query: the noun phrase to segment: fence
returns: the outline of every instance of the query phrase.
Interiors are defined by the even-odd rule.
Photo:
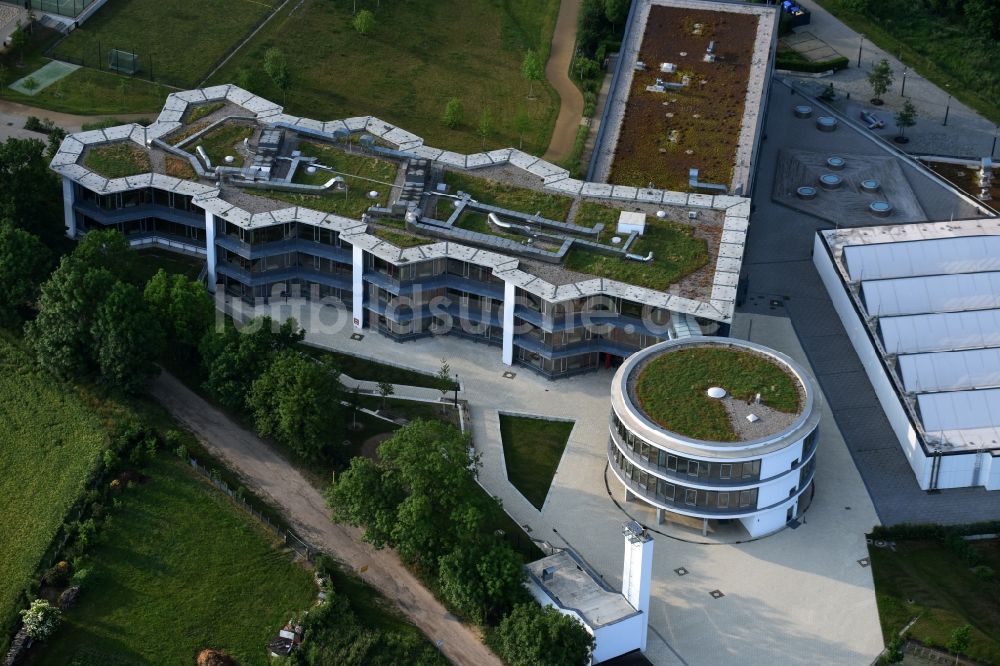
[[[214,471],[205,467],[196,459],[189,456],[188,460],[189,464],[219,490],[229,496],[232,500],[254,516],[259,522],[275,535],[281,538],[286,545],[307,560],[311,562],[318,549],[314,547],[290,530],[277,525],[265,514],[259,511],[238,492],[233,490],[230,486],[220,479]]]
[[[95,0],[31,0],[31,9],[40,12],[55,14],[72,18],[78,17],[87,7],[95,2]]]

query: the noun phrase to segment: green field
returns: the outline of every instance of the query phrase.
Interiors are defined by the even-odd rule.
[[[483,142],[476,132],[483,107],[491,108],[495,126],[486,139],[487,150],[519,144],[513,120],[520,108],[532,119],[523,145],[527,152],[542,152],[547,145],[558,110],[558,97],[543,81],[533,85],[537,99],[527,100],[528,84],[521,76],[520,68],[525,48],[537,48],[546,60],[559,4],[557,0],[440,0],[436,2],[357,1],[357,8],[373,10],[377,23],[369,37],[362,36],[351,26],[353,2],[348,0],[308,0],[291,2],[217,73],[211,77],[210,83],[235,82],[281,104],[283,95],[260,68],[267,48],[276,47],[285,52],[292,81],[284,103],[289,113],[324,120],[371,114],[423,137],[429,145],[465,152],[478,152]],[[448,129],[441,120],[447,101],[457,96],[464,106],[464,120],[456,129]]]
[[[33,664],[64,664],[79,655],[89,660],[83,663],[128,663],[191,664],[199,650],[210,647],[226,651],[244,665],[269,663],[264,648],[268,639],[293,615],[309,608],[318,593],[309,573],[294,562],[254,520],[182,462],[162,456],[145,471],[150,480],[125,492],[121,507],[112,511],[110,526],[104,528],[103,537],[86,558],[91,572],[77,606],[65,613],[63,626],[41,649],[31,651]]]
[[[151,68],[155,80],[183,88],[194,88],[225,55],[228,51],[252,31],[253,27],[273,10],[277,0],[214,0],[210,2],[192,2],[185,0],[116,0],[101,9],[57,46],[53,54],[56,58],[93,68],[107,68],[110,48],[139,54],[140,73],[137,75],[147,79]]]
[[[508,479],[537,509],[541,510],[574,424],[570,421],[550,420],[501,414],[500,419],[501,436]]]
[[[6,337],[0,336],[0,452],[0,502],[4,517],[0,524],[0,609],[0,655],[6,651],[10,631],[21,601],[20,594],[36,578],[35,573],[55,534],[66,519],[67,512],[82,492],[89,477],[94,470],[107,439],[102,422],[82,400],[49,377],[32,371],[28,357]]]
[[[997,57],[997,41],[976,37],[967,19],[959,13],[934,14],[929,7],[932,3],[910,2],[906,0],[887,0],[880,2],[860,3],[878,14],[857,11],[859,3],[853,0],[817,0],[820,5],[853,29],[865,35],[866,40],[874,42],[883,50],[899,57],[905,65],[942,88],[947,84],[950,93],[994,122],[1000,122],[1000,61]],[[956,7],[964,3],[936,3],[944,7]],[[871,56],[863,57],[865,69],[869,68]],[[996,15],[995,3],[983,3],[987,7],[993,5],[992,15]],[[920,108],[920,100],[914,99],[915,104]],[[944,91],[938,104],[943,103]],[[900,73],[896,72],[897,86]]]
[[[667,353],[654,358],[641,369],[635,385],[635,393],[642,409],[651,420],[669,430],[693,438],[714,441],[737,441],[738,437],[731,424],[723,402],[708,397],[705,390],[714,386],[723,387],[734,399],[746,400],[760,392],[763,404],[782,412],[791,413],[799,410],[801,401],[795,379],[782,368],[763,356],[741,349],[696,346]]]
[[[1000,586],[996,576],[979,577],[944,544],[938,541],[898,540],[894,551],[887,548],[869,547],[880,620],[885,641],[919,615],[918,620],[909,631],[910,636],[926,644],[946,647],[952,631],[966,624],[973,626],[970,647],[965,654],[983,663],[1000,664],[1000,608],[997,604]],[[986,566],[994,572],[1000,572],[1000,543],[994,541],[972,542],[972,547],[982,556]]]

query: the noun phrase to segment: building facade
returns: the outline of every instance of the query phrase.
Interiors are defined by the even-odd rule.
[[[716,521],[739,521],[753,538],[776,532],[801,514],[811,498],[819,418],[813,383],[803,370],[786,356],[755,343],[733,339],[692,337],[657,344],[630,356],[618,370],[612,385],[612,409],[610,414],[608,456],[611,470],[626,489],[627,498],[640,500],[656,508],[658,520],[675,518],[690,525],[697,520],[705,530]],[[705,441],[672,431],[654,422],[640,405],[635,385],[646,364],[663,355],[686,349],[706,347],[752,354],[766,359],[786,372],[800,388],[800,408],[794,418],[775,415],[776,428],[771,425],[764,407],[749,405],[749,411],[763,414],[734,441]],[[719,378],[719,386],[725,388],[725,378]]]

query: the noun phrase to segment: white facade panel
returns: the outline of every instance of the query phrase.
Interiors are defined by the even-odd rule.
[[[852,282],[868,280],[914,276],[991,271],[1000,271],[1000,236],[964,236],[957,237],[865,245],[849,245],[844,247],[844,262]]]
[[[988,347],[1000,347],[1000,310],[981,310],[975,311],[888,317],[879,318],[879,328],[886,354],[903,354],[936,351],[954,351],[964,349]]]
[[[989,272],[865,281],[862,285],[863,300],[868,314],[882,317],[911,314],[951,312],[1000,308],[1000,273]]]
[[[1000,349],[988,348],[959,351],[903,355],[897,359],[900,376],[907,391],[917,393],[1000,387]]]

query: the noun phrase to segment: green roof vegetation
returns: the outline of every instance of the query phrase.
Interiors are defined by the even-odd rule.
[[[151,172],[151,165],[148,153],[138,146],[128,141],[118,143],[92,148],[86,151],[83,162],[86,167],[109,179],[132,176]]]
[[[572,198],[514,186],[508,184],[455,172],[446,171],[443,179],[451,188],[452,194],[460,190],[469,194],[478,202],[528,214],[540,213],[543,217],[557,221],[565,221],[568,215],[573,202]]]
[[[640,370],[635,383],[635,397],[640,407],[649,419],[670,431],[690,438],[709,441],[738,441],[739,437],[732,427],[723,402],[706,396],[707,388],[719,386],[737,399],[746,400],[760,393],[763,404],[781,412],[794,413],[799,411],[801,402],[797,380],[773,361],[750,350],[716,346],[702,346],[665,352],[649,361]]]
[[[928,645],[946,648],[953,631],[967,624],[972,626],[971,641],[964,654],[980,663],[1000,663],[1000,607],[996,602],[998,585],[996,572],[1000,572],[1000,542],[995,540],[969,542],[963,547],[972,551],[981,563],[971,568],[968,559],[944,540],[920,540],[896,539],[893,549],[868,546],[881,628],[886,642],[916,618],[916,622],[907,630],[909,636]]]
[[[397,231],[379,226],[375,226],[370,233],[398,247],[403,248],[415,247],[436,242],[435,240],[413,235],[408,233]]]
[[[578,205],[574,222],[577,226],[592,227],[598,223],[606,225],[602,236],[607,236],[614,231],[617,221],[622,210],[590,201],[581,201]]]
[[[236,150],[236,146],[253,135],[254,127],[250,125],[234,123],[224,123],[203,135],[195,143],[188,147],[190,153],[195,150],[196,145],[201,145],[211,161],[213,167],[225,165],[224,158],[231,155],[237,159],[232,166],[240,166],[245,162]]]
[[[335,175],[358,176],[356,183],[349,183],[352,187],[363,188],[367,191],[373,189],[382,191],[394,182],[399,165],[387,160],[357,152],[349,153],[337,147],[322,145],[314,142],[302,141],[297,145],[303,156],[316,158],[317,162],[340,173],[334,174],[325,170],[319,170],[314,174],[308,174],[303,163],[295,172],[294,183],[323,185]]]
[[[168,154],[165,158],[165,171],[166,175],[187,180],[198,180],[198,175],[191,164],[185,159]]]
[[[455,227],[466,230],[495,236],[523,243],[527,240],[527,236],[504,232],[494,228],[488,223],[488,214],[477,211],[471,211],[465,210],[456,222]]]
[[[185,122],[189,124],[193,123],[221,109],[225,106],[225,102],[219,102],[205,103],[189,106],[186,115]]]
[[[709,263],[706,240],[694,236],[692,228],[682,224],[661,220],[648,220],[645,232],[630,248],[630,253],[645,256],[652,250],[655,259],[649,263],[627,260],[620,256],[602,254],[576,247],[571,248],[564,265],[568,269],[592,275],[616,280],[664,292],[667,287]],[[602,240],[608,240],[606,231],[602,236]]]
[[[8,518],[0,522],[0,602],[0,653],[5,653],[13,633],[22,591],[37,582],[36,570],[57,531],[67,518],[67,513],[84,489],[88,478],[97,467],[107,436],[99,415],[71,390],[34,369],[33,360],[8,340],[6,333],[0,335],[0,447],[3,452],[0,479],[0,502]]]
[[[537,509],[541,510],[574,424],[569,421],[553,420],[500,414],[500,424],[503,450],[508,479]]]
[[[36,651],[37,663],[69,663],[82,656],[87,663],[118,663],[115,659],[124,657],[147,663],[188,663],[203,647],[219,648],[243,663],[260,663],[265,643],[291,617],[309,608],[318,594],[310,574],[294,562],[276,538],[254,522],[252,517],[188,466],[163,454],[145,470],[149,480],[123,493],[122,506],[111,511],[111,520],[102,529],[102,538],[86,556],[90,574],[78,604],[64,614],[64,625]]]

